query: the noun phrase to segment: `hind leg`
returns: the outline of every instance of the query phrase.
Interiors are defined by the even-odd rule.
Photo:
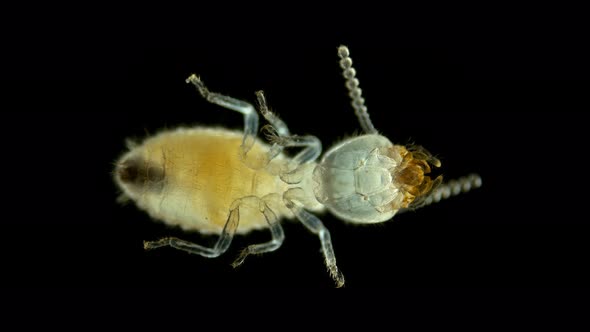
[[[211,248],[173,237],[168,237],[155,241],[144,241],[144,250],[150,250],[166,246],[170,246],[177,249],[185,251],[192,254],[197,254],[205,257],[212,258],[217,257],[224,253],[229,247],[239,223],[239,205],[242,201],[238,200],[233,204],[227,221],[215,245]]]

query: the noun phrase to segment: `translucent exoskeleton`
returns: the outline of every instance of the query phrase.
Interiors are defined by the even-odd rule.
[[[219,128],[195,127],[165,131],[148,138],[140,144],[129,146],[129,150],[116,163],[115,180],[122,192],[122,197],[133,201],[155,219],[189,230],[219,235],[214,247],[207,247],[178,238],[170,237],[144,243],[145,250],[168,246],[206,257],[217,257],[227,250],[235,234],[245,234],[254,229],[270,229],[271,241],[247,246],[234,262],[234,267],[242,264],[248,255],[274,251],[280,247],[285,237],[280,219],[296,219],[319,238],[326,265],[338,287],[344,286],[344,278],[337,266],[329,230],[316,215],[327,210],[344,221],[359,224],[377,223],[389,220],[398,212],[426,205],[481,185],[479,175],[471,175],[444,183],[441,176],[432,179],[430,175],[432,167],[440,167],[440,161],[421,147],[395,145],[377,132],[369,117],[347,47],[339,46],[338,51],[347,89],[364,134],[343,141],[329,149],[320,160],[322,145],[316,136],[300,136],[291,134],[286,124],[275,114],[269,111],[263,92],[256,92],[259,112],[268,123],[264,128],[268,144],[258,139],[259,116],[255,108],[247,102],[210,91],[199,77],[193,74],[185,81],[194,85],[201,96],[211,103],[244,114],[244,131],[240,132]],[[302,150],[291,158],[282,154],[285,147],[298,147]]]

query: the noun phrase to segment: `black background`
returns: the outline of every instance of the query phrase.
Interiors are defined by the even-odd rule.
[[[2,63],[4,211],[1,228],[2,287],[334,287],[321,258],[319,240],[296,222],[285,222],[286,240],[281,250],[249,259],[235,271],[230,265],[241,247],[270,238],[265,231],[236,238],[226,255],[211,260],[166,248],[144,253],[141,241],[174,235],[203,244],[213,244],[214,238],[182,233],[154,221],[133,206],[116,204],[117,191],[111,176],[114,161],[123,151],[126,137],[142,138],[161,129],[193,124],[242,128],[242,116],[206,103],[184,80],[193,72],[200,74],[211,90],[254,102],[254,90],[264,89],[269,103],[295,133],[317,135],[327,147],[360,130],[348,100],[338,64],[337,45],[348,44],[374,125],[395,143],[419,143],[441,158],[446,179],[477,172],[483,177],[483,188],[377,225],[363,227],[346,224],[327,214],[320,216],[332,234],[336,257],[350,287],[586,287],[590,276],[584,266],[588,259],[590,227],[584,214],[586,192],[585,151],[586,124],[582,112],[588,110],[588,53],[580,43],[580,26],[575,18],[564,25],[549,19],[525,20],[528,14],[480,22],[478,14],[468,15],[468,21],[430,17],[401,21],[403,13],[360,21],[346,20],[346,16],[292,13],[296,17],[282,21],[282,16],[244,20],[199,12],[181,28],[175,19],[129,13],[88,15],[91,11],[37,20],[44,15],[30,16],[5,31]]]

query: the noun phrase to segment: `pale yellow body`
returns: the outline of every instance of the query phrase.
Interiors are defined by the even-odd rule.
[[[121,185],[125,193],[153,217],[168,224],[179,226],[184,229],[208,233],[220,234],[229,216],[230,208],[237,200],[255,195],[263,200],[279,219],[284,217],[293,218],[292,214],[283,203],[282,196],[285,191],[292,187],[281,180],[278,174],[281,169],[289,160],[282,155],[278,155],[265,167],[254,169],[246,165],[240,148],[244,133],[225,129],[198,128],[180,129],[161,133],[150,138],[130,150],[122,159],[131,158],[139,158],[144,161],[147,171],[163,172],[161,183],[147,183],[137,188]],[[258,205],[259,200],[241,200],[239,225],[236,233],[245,233],[251,230],[268,227],[267,222]],[[247,155],[249,165],[264,164],[269,146],[257,140]],[[312,193],[308,180],[296,185],[303,188],[306,193]],[[312,211],[323,210],[322,206],[313,198],[314,205],[306,207]],[[308,168],[312,171],[314,164],[310,164]]]

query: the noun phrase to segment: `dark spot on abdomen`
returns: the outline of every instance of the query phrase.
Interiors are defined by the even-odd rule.
[[[165,178],[165,172],[164,168],[147,162],[140,158],[129,158],[118,163],[116,167],[116,175],[121,182],[126,185],[140,188],[143,187],[149,187],[145,189],[153,190],[160,189],[163,185]]]
[[[117,176],[121,182],[126,183],[132,183],[136,182],[139,176],[139,165],[135,161],[131,160],[127,160],[117,165],[116,172]]]

